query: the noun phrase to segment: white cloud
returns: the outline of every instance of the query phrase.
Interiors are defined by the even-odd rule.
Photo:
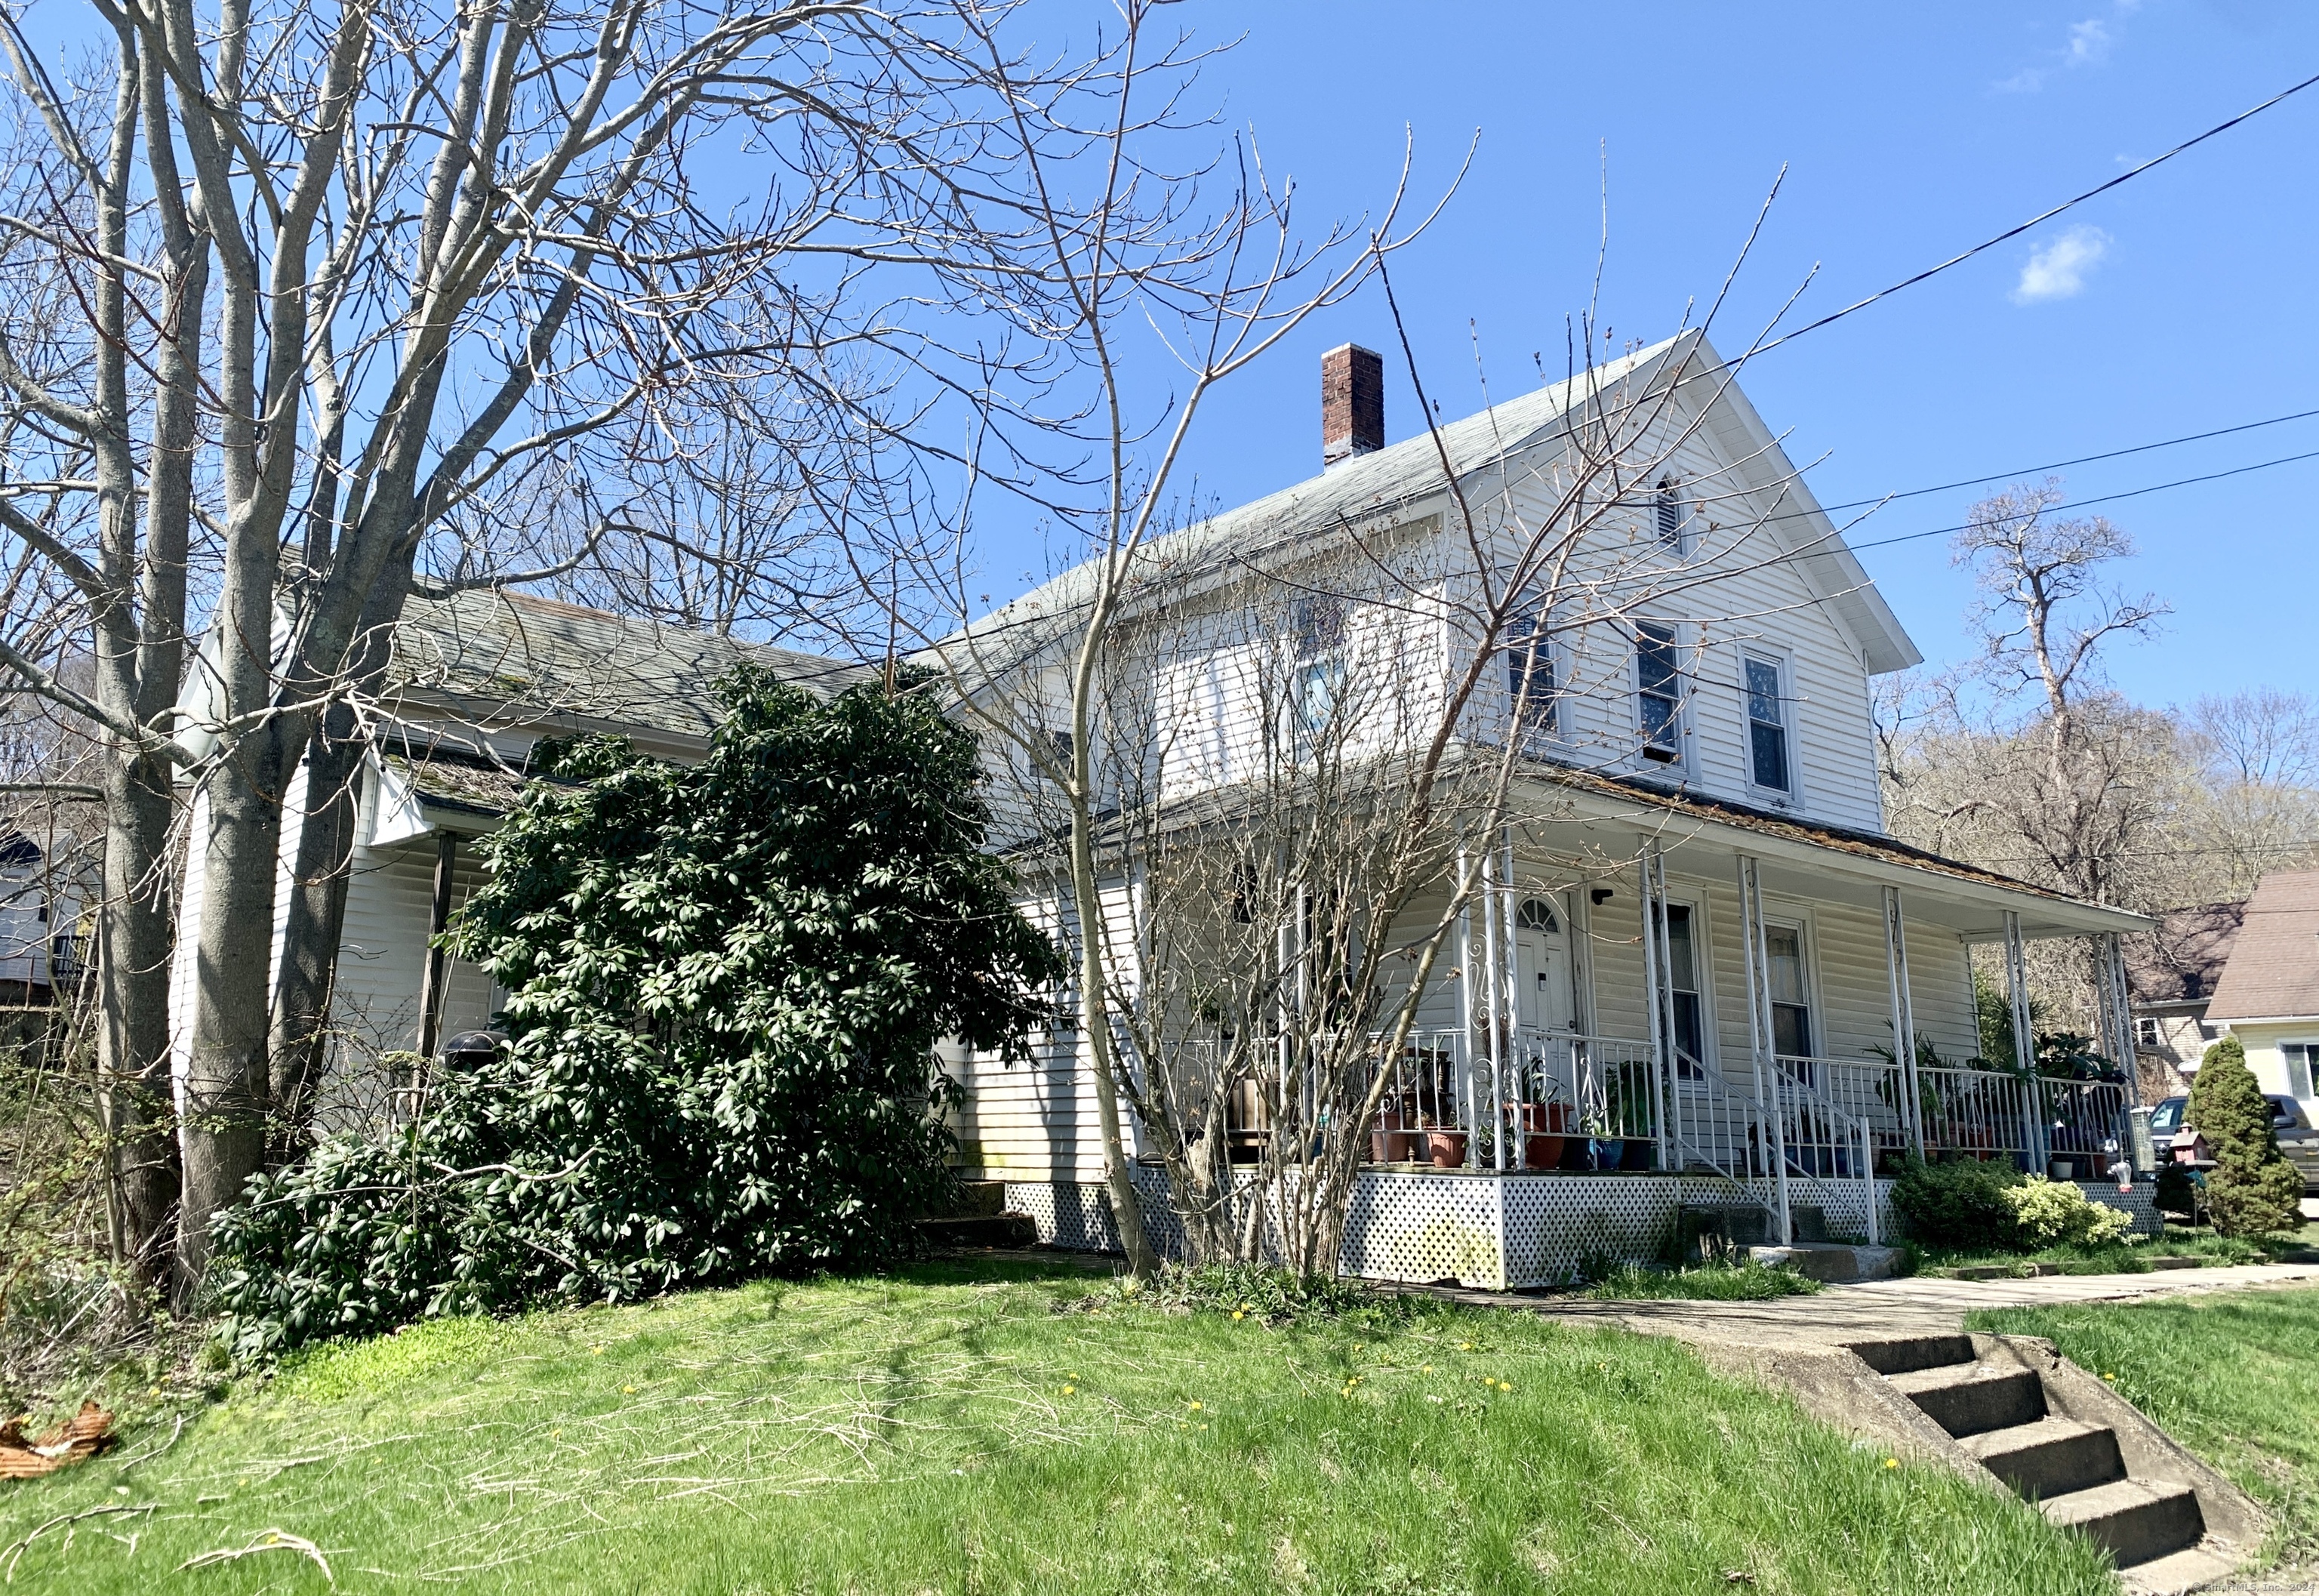
[[[2109,237],[2096,227],[2081,226],[2068,230],[2044,248],[2035,251],[2024,267],[2011,297],[2017,303],[2025,304],[2071,297],[2081,292],[2087,274],[2106,257]]]
[[[2041,64],[2029,65],[1993,85],[1995,91],[2008,93],[2034,93],[2042,89],[2056,72],[2097,65],[2107,59],[2115,41],[2110,21],[2098,15],[2068,25],[2064,43]],[[2139,0],[2113,0],[2112,12],[2115,19],[2131,15],[2138,7]]]

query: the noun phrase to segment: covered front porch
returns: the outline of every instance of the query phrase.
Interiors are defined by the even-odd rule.
[[[1374,1036],[1385,1081],[1368,1148],[1375,1176],[1450,1175],[1517,1181],[1520,1194],[1469,1199],[1547,1211],[1566,1205],[1549,1183],[1579,1180],[1598,1193],[1587,1212],[1611,1213],[1616,1181],[1653,1176],[1671,1185],[1646,1204],[1756,1210],[1773,1240],[1816,1240],[1815,1231],[1873,1242],[1890,1235],[1886,1184],[1907,1159],[1997,1160],[2053,1177],[2109,1182],[2132,1149],[2132,1072],[2119,1068],[2065,1079],[1983,1061],[1971,950],[1998,948],[2017,1059],[2035,1059],[2023,951],[2035,938],[2089,938],[2099,982],[2097,1052],[2116,1060],[2133,1057],[2118,938],[2138,917],[2070,900],[1883,842],[1701,805],[1659,807],[1557,792],[1553,807],[1511,825],[1468,865],[1480,885],[1413,1009],[1415,1024]],[[1252,1160],[1268,1134],[1259,1103],[1239,1105],[1232,1133]],[[1370,1207],[1392,1207],[1389,1186],[1375,1186]],[[1297,1079],[1295,1059],[1283,1056],[1281,1079]]]

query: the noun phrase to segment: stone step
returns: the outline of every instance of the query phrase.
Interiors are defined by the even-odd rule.
[[[2082,1491],[2046,1498],[2039,1504],[2048,1519],[2058,1527],[2080,1530],[2108,1549],[2121,1568],[2139,1564],[2197,1546],[2205,1532],[2204,1519],[2194,1490],[2188,1485],[2123,1478]]]
[[[2022,1496],[2033,1499],[2053,1498],[2126,1478],[2127,1473],[2115,1431],[2108,1427],[2051,1415],[2031,1423],[1978,1434],[1965,1443],[1966,1450]]]
[[[1906,1337],[1851,1343],[1847,1347],[1878,1374],[1889,1376],[1937,1367],[1972,1364],[1977,1357],[1969,1335],[1959,1333]]]
[[[2126,1567],[2122,1572],[2122,1582],[2130,1596],[2184,1596],[2225,1580],[2238,1571],[2234,1560],[2200,1545]]]
[[[1830,1283],[1845,1283],[1891,1277],[1898,1265],[1899,1249],[1882,1247],[1800,1241],[1791,1246],[1758,1246],[1748,1249],[1751,1258],[1764,1265],[1790,1267],[1807,1277]]]
[[[1953,1437],[1963,1438],[2032,1423],[2047,1415],[2040,1378],[2034,1369],[1976,1365],[1929,1368],[1890,1377],[1892,1384]]]

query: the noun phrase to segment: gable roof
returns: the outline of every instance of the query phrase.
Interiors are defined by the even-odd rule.
[[[2244,922],[2208,1007],[2208,1019],[2224,1020],[2319,1016],[2319,871],[2274,872],[2263,877],[2245,908]]]
[[[1647,385],[1673,373],[1704,396],[1710,425],[1730,459],[1756,459],[1780,479],[1776,502],[1756,505],[1767,530],[1794,555],[1793,563],[1854,642],[1871,674],[1918,664],[1923,658],[1703,335],[1693,330],[1439,428],[1439,446],[1431,431],[1345,461],[1288,488],[1148,542],[1138,556],[1147,582],[1154,575],[1189,577],[1238,562],[1256,563],[1339,526],[1368,524],[1439,497],[1443,491],[1442,455],[1462,481],[1502,466],[1567,429],[1572,413],[1598,403],[1624,383]],[[948,642],[994,639],[1053,620],[1092,600],[1099,564],[1090,560],[966,626]]]
[[[2136,1005],[2204,1003],[2211,998],[2236,942],[2245,917],[2246,899],[2170,910],[2161,915],[2154,932],[2130,939],[2125,945],[2129,992]]]
[[[394,633],[389,682],[402,696],[440,702],[481,717],[549,726],[606,723],[706,739],[721,718],[715,684],[744,661],[762,665],[781,680],[826,697],[874,676],[872,668],[815,654],[631,618],[509,590],[477,590],[438,600],[411,597]]]

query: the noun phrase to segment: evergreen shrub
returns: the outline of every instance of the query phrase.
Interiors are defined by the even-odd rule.
[[[2008,1165],[1972,1160],[1931,1164],[1912,1158],[1894,1184],[1893,1201],[1911,1239],[1931,1246],[1960,1249],[2009,1248],[2017,1245],[2017,1218],[2010,1195],[2023,1177]]]
[[[722,684],[729,713],[701,764],[679,768],[600,737],[550,752],[558,782],[535,782],[486,845],[492,875],[459,915],[451,944],[508,992],[504,1044],[481,1069],[438,1078],[418,1120],[383,1135],[329,1140],[290,1168],[253,1179],[242,1203],[219,1218],[213,1291],[245,1358],[330,1337],[371,1334],[429,1315],[626,1298],[761,1275],[875,1264],[908,1246],[911,1216],[942,1199],[951,1180],[940,1108],[954,1090],[933,1056],[943,1037],[1016,1056],[1061,968],[1051,944],[1014,908],[1008,870],[981,849],[987,823],[975,740],[916,692],[859,687],[826,702],[749,668]]]
[[[2234,1036],[2226,1036],[2207,1048],[2191,1087],[2184,1123],[2203,1139],[2215,1167],[2206,1172],[2205,1203],[2216,1234],[2237,1237],[2298,1228],[2303,1178],[2278,1150],[2269,1105],[2245,1059],[2242,1042]]]

